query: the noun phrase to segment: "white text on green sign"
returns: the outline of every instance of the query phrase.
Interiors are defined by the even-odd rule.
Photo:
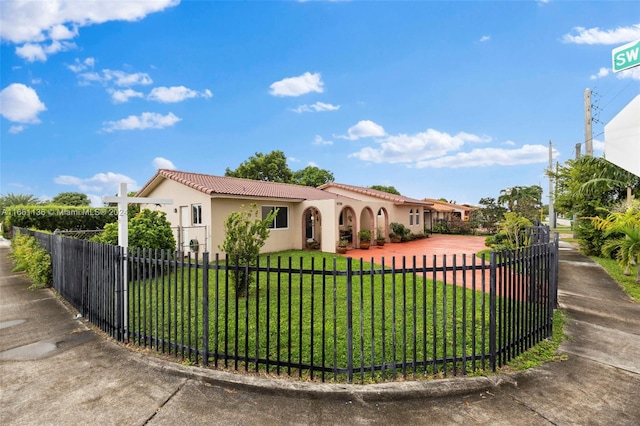
[[[613,72],[618,72],[640,65],[640,40],[631,42],[612,50],[612,65]]]

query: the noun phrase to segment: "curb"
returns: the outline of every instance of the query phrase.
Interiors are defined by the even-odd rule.
[[[146,355],[139,355],[138,361],[169,375],[177,376],[207,384],[228,388],[265,394],[276,394],[297,397],[303,396],[310,399],[353,399],[366,402],[387,402],[400,400],[447,397],[479,393],[505,386],[518,386],[518,379],[523,373],[499,374],[493,376],[448,378],[425,381],[390,382],[365,385],[297,382],[284,379],[250,376],[192,366],[185,366]]]

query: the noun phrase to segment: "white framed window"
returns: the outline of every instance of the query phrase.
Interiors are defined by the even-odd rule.
[[[278,210],[277,215],[274,220],[269,226],[270,229],[288,229],[288,207],[284,206],[262,206],[261,210],[262,214],[262,219],[265,219],[271,211]]]
[[[411,209],[409,213],[409,224],[410,226],[413,225],[414,218],[413,215],[413,209]]]
[[[198,225],[202,224],[202,208],[201,204],[193,204],[191,205],[192,209],[192,225]]]
[[[419,225],[420,223],[420,209],[416,209],[416,213],[414,214],[416,214],[415,221],[416,225]]]

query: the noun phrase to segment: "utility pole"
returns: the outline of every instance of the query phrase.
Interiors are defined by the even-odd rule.
[[[587,88],[584,93],[584,114],[585,136],[585,155],[593,156],[592,124],[591,97],[591,90]]]
[[[556,228],[556,219],[554,207],[554,193],[553,174],[552,176],[553,168],[553,152],[552,143],[549,139],[549,171],[548,175],[549,179],[549,228]]]
[[[575,146],[575,160],[578,160],[580,158],[581,154],[581,143],[577,143]]]

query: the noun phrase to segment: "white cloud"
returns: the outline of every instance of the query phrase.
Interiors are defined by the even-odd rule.
[[[78,34],[78,30],[77,26],[73,26],[71,30],[67,26],[60,24],[53,26],[49,32],[50,39],[56,40],[71,39],[75,38]]]
[[[157,157],[153,160],[152,164],[154,168],[159,169],[165,169],[176,170],[176,168],[173,162],[169,160],[162,157]]]
[[[200,97],[209,98],[213,96],[212,92],[208,89],[202,92],[198,92],[194,90],[186,88],[185,86],[176,86],[172,87],[157,87],[152,90],[148,96],[148,99],[159,102],[166,103],[171,103],[180,102],[190,98]]]
[[[603,44],[605,45],[620,44],[630,42],[640,38],[640,23],[627,27],[620,27],[613,30],[602,30],[598,27],[587,29],[583,27],[574,27],[572,31],[577,34],[565,34],[562,39],[563,42],[568,43],[595,45]]]
[[[85,70],[94,68],[95,63],[95,59],[91,57],[87,57],[84,61],[81,61],[77,58],[75,59],[74,64],[66,66],[69,68],[69,69],[75,73],[78,73]]]
[[[332,141],[324,140],[320,135],[316,135],[313,142],[313,145],[332,145],[333,143]]]
[[[634,68],[628,69],[617,73],[617,75],[616,75],[618,79],[627,79],[627,78],[635,80],[640,80],[640,67],[636,67]]]
[[[301,105],[294,109],[291,110],[297,113],[312,112],[336,111],[340,109],[339,104],[338,106],[321,102],[317,102],[311,105]]]
[[[126,21],[134,21],[142,19],[147,15],[179,4],[179,0],[158,0],[117,2],[64,0],[54,1],[3,1],[0,17],[0,37],[3,41],[21,45],[16,52],[29,61],[38,60],[42,61],[46,60],[46,56],[75,45],[71,43],[61,43],[54,45],[60,40],[69,40],[75,38],[78,34],[78,28],[115,20]],[[51,45],[45,46],[46,41],[54,41]],[[41,50],[37,50],[33,46],[39,46]],[[32,47],[24,49],[28,44]]]
[[[489,41],[491,38],[490,36],[486,35],[485,35],[481,37],[479,41],[482,43],[485,42]]]
[[[419,161],[413,165],[417,168],[424,168],[428,167],[437,168],[452,168],[475,167],[500,166],[508,166],[539,163],[543,164],[548,162],[548,146],[542,145],[525,145],[520,148],[511,150],[498,148],[491,148],[475,149],[469,152],[460,153],[431,160]],[[554,150],[554,157],[558,152]]]
[[[83,178],[67,175],[61,175],[53,179],[55,184],[74,186],[84,192],[108,192],[117,193],[118,188],[120,183],[128,183],[128,191],[136,190],[138,187],[135,180],[125,175],[111,172],[105,173],[98,173],[89,178]]]
[[[334,136],[343,139],[352,140],[356,140],[361,138],[370,137],[378,137],[385,136],[385,132],[383,127],[370,120],[360,120],[357,124],[353,126],[348,129],[348,135]]]
[[[430,159],[443,156],[450,152],[459,150],[467,143],[489,142],[490,138],[461,132],[453,136],[433,129],[412,135],[402,134],[389,136],[378,141],[379,147],[366,147],[357,152],[351,154],[348,156],[375,163],[402,163],[413,164]]]
[[[503,144],[509,146],[514,146],[517,144],[514,141],[508,140],[503,143]]]
[[[601,67],[597,74],[590,76],[590,79],[593,80],[607,76],[610,72],[608,68],[603,67],[602,69]]]
[[[145,96],[141,92],[137,92],[131,89],[117,90],[110,89],[107,91],[111,94],[112,100],[116,103],[123,103],[128,102],[131,97],[137,97],[141,98]]]
[[[166,115],[162,115],[158,113],[145,112],[138,116],[132,115],[126,118],[116,121],[111,121],[105,122],[102,130],[109,133],[118,130],[133,130],[160,129],[172,126],[182,120],[171,112]]]
[[[149,85],[153,83],[152,78],[146,73],[128,73],[118,70],[105,69],[100,73],[94,71],[78,74],[81,85],[86,85],[92,82],[97,82],[105,84],[112,84],[119,87],[128,87],[136,85]],[[86,69],[81,66],[73,65],[68,67],[73,71],[76,72],[87,70]]]
[[[47,109],[44,103],[41,102],[36,91],[32,88],[20,83],[14,83],[4,88],[0,93],[0,114],[12,122],[23,123],[39,123],[38,114]]]
[[[14,125],[9,127],[9,133],[14,134],[16,134],[21,132],[26,128],[22,125]]]
[[[120,87],[127,87],[135,85],[149,85],[153,83],[153,81],[150,76],[146,73],[127,73],[119,70],[115,70],[103,69],[103,77],[104,81],[108,81]]]
[[[104,204],[101,196],[93,194],[86,194],[90,201],[90,205],[93,207],[102,207]]]
[[[313,73],[306,72],[298,77],[291,77],[275,82],[270,85],[270,94],[274,96],[298,96],[312,92],[322,93],[324,83],[322,82],[320,73]]]
[[[592,147],[594,151],[595,152],[599,152],[604,153],[605,149],[605,143],[606,142],[595,139],[593,139],[592,142]]]
[[[54,39],[49,45],[28,43],[15,49],[16,54],[29,62],[33,62],[37,61],[44,62],[47,60],[47,56],[61,51],[65,51],[77,48],[74,42],[61,42]]]
[[[629,69],[616,73],[615,72],[616,78],[621,79],[627,79],[640,80],[640,67],[637,67]],[[596,80],[596,79],[605,77],[612,74],[611,70],[603,67],[599,70],[597,74],[589,76],[591,80]]]

